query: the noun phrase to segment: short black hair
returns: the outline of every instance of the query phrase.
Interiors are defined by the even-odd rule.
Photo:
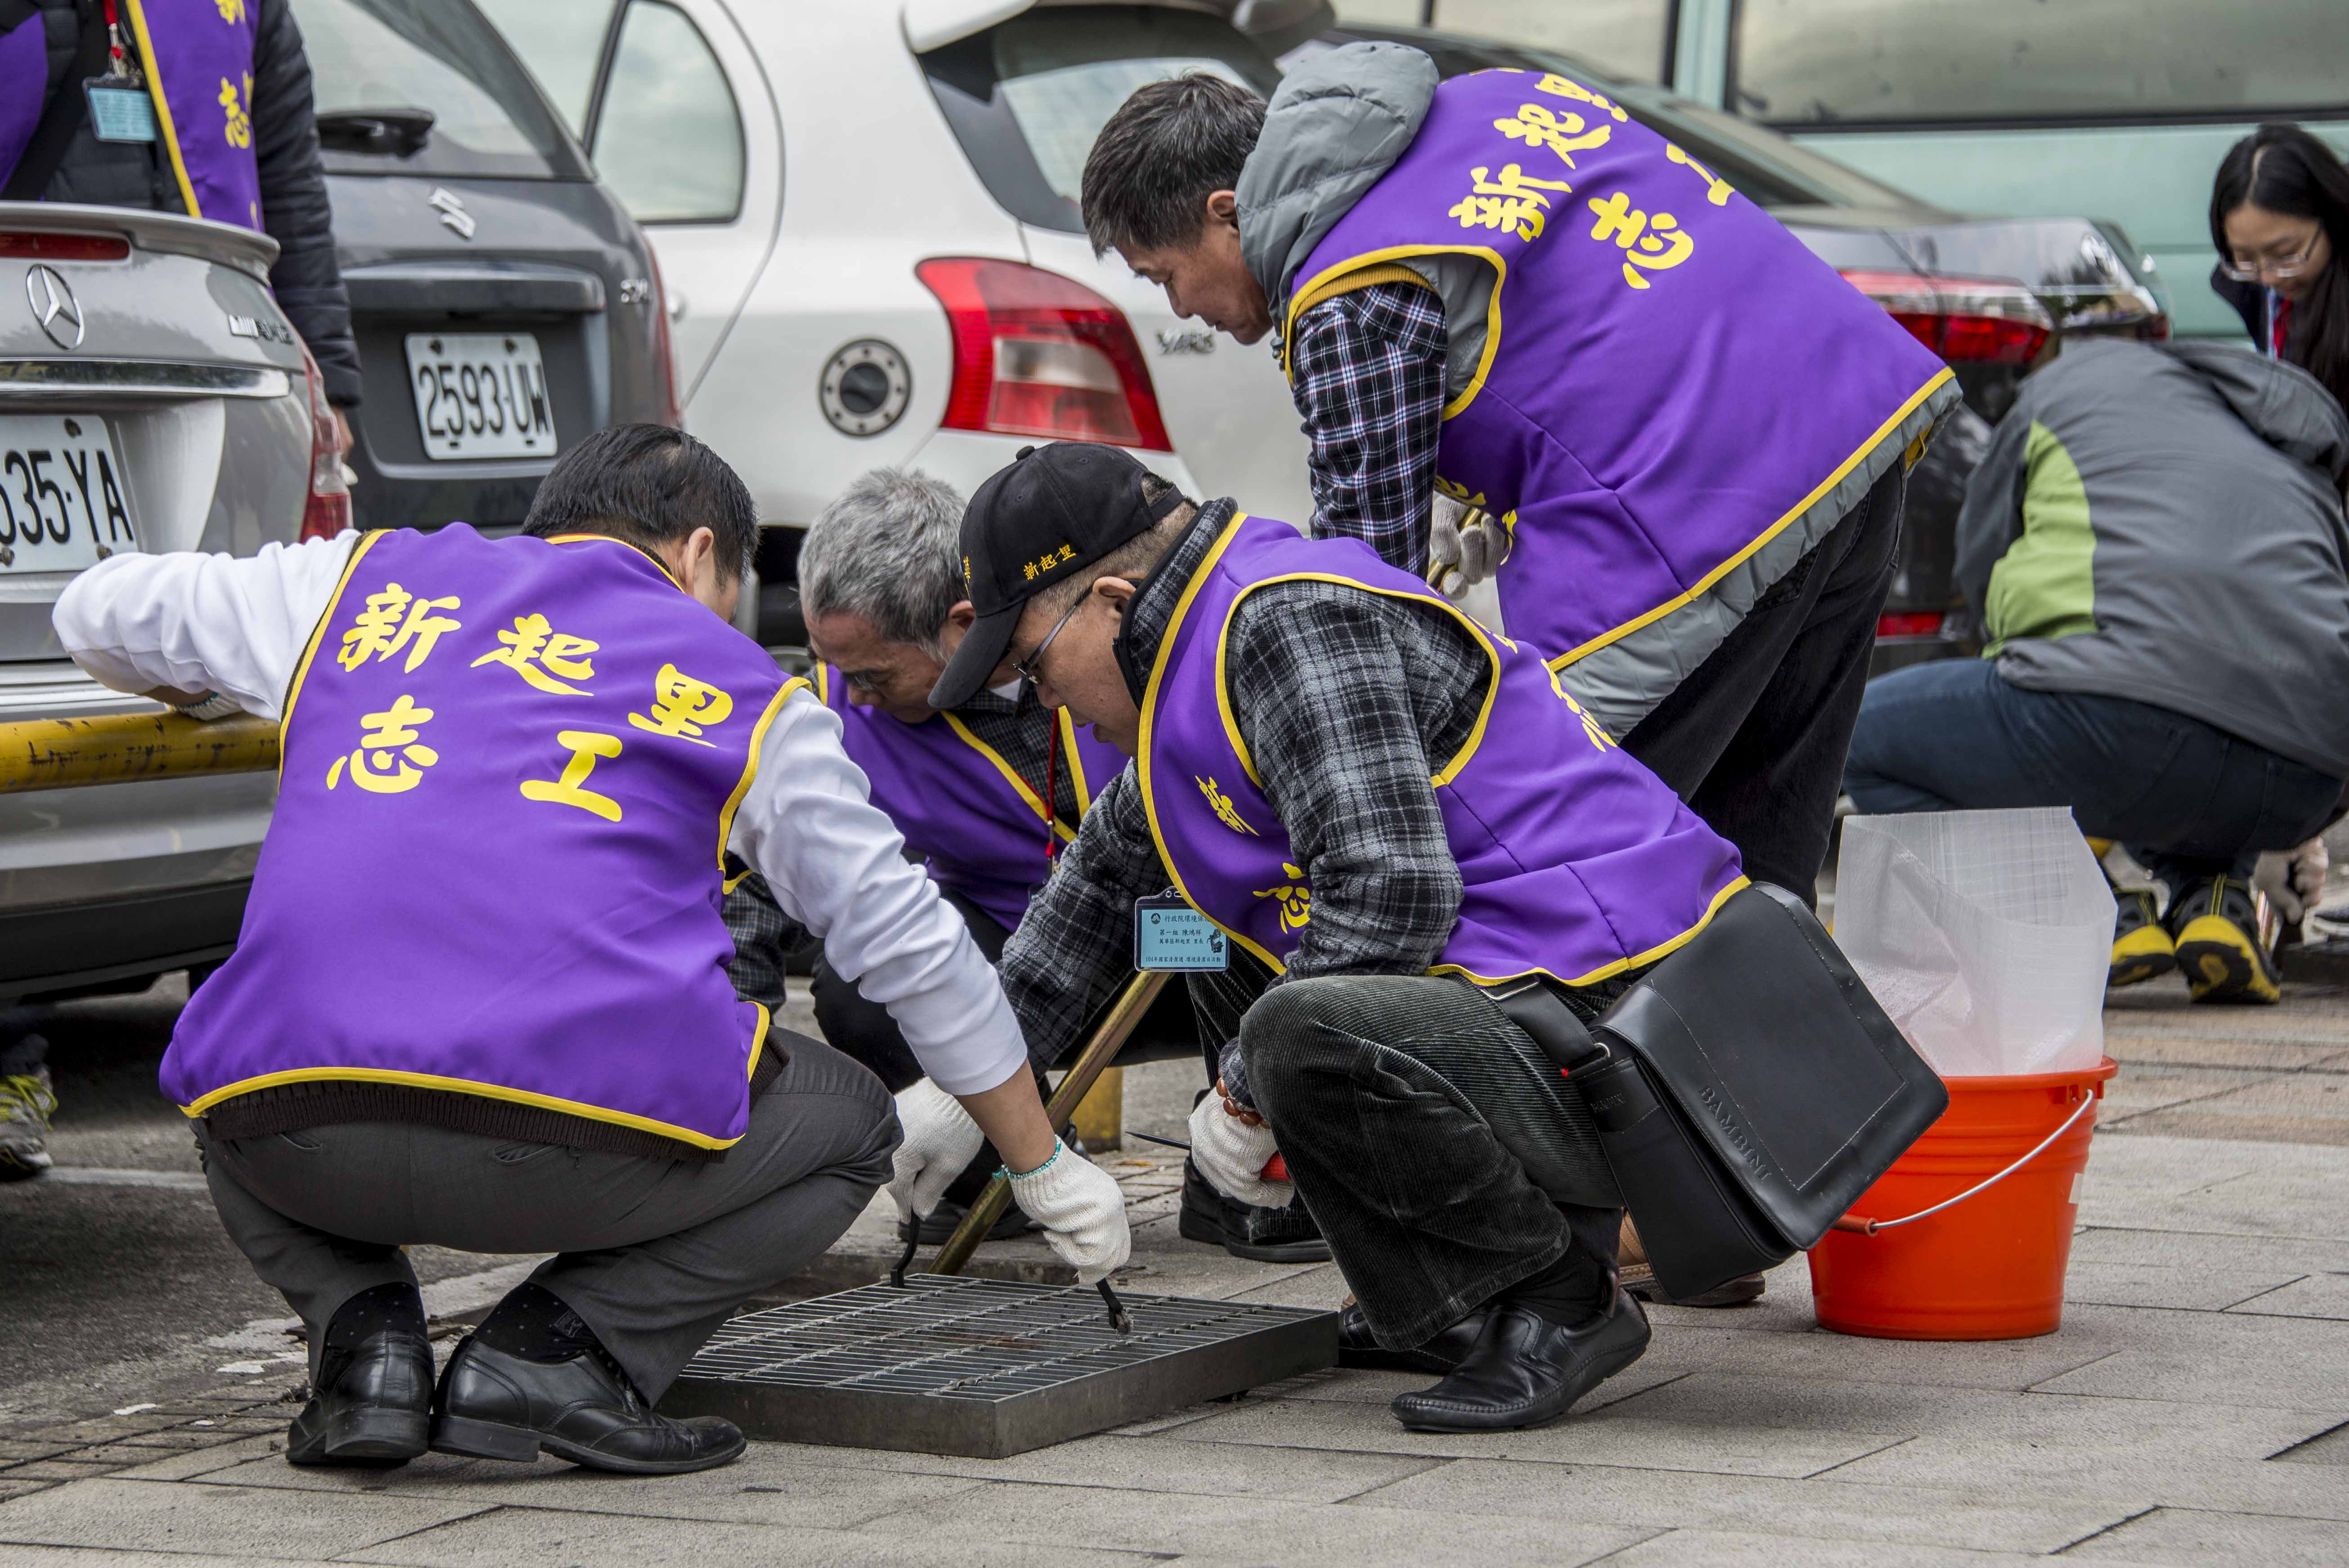
[[[541,482],[523,526],[523,533],[542,537],[573,532],[605,533],[651,548],[688,537],[696,528],[709,527],[716,536],[718,570],[724,580],[739,580],[750,569],[760,538],[756,507],[740,477],[706,445],[681,430],[657,424],[636,423],[613,426],[592,434],[561,456]]]
[[[1088,156],[1081,181],[1081,213],[1096,256],[1113,247],[1186,248],[1196,242],[1204,224],[1205,200],[1216,191],[1234,189],[1261,132],[1267,104],[1250,89],[1218,76],[1196,72],[1143,86],[1108,119]]]

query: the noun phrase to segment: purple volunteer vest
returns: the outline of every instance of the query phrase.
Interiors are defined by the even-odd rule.
[[[47,67],[43,15],[38,11],[0,35],[0,186],[13,174],[39,119],[44,106]]]
[[[842,719],[843,748],[868,778],[871,799],[893,822],[940,885],[964,894],[1009,930],[1019,926],[1033,890],[1047,875],[1041,779],[1027,780],[951,712],[915,726],[848,700],[836,670],[817,666],[817,692]],[[1100,787],[1125,766],[1125,756],[1077,727],[1064,710],[1054,716],[1061,733],[1058,767],[1068,771],[1081,815]],[[1064,841],[1073,839],[1075,826],[1055,820],[1051,829]]]
[[[1222,681],[1222,646],[1233,614],[1247,593],[1268,583],[1310,578],[1418,602],[1453,618],[1485,647],[1494,669],[1485,709],[1466,744],[1432,779],[1464,887],[1458,923],[1433,972],[1491,982],[1538,973],[1580,985],[1661,956],[1697,933],[1728,894],[1745,885],[1735,850],[1690,812],[1661,780],[1626,755],[1569,696],[1533,651],[1491,634],[1356,540],[1306,542],[1286,524],[1236,515],[1184,593],[1154,662],[1143,703],[1139,779],[1159,850],[1183,896],[1248,949],[1278,969],[1297,947],[1311,917],[1311,888],[1255,774]]]
[[[190,1000],[161,1068],[163,1091],[191,1116],[237,1094],[293,1082],[353,1079],[470,1093],[586,1117],[716,1150],[740,1139],[767,1022],[763,1008],[737,999],[725,971],[733,948],[719,913],[723,846],[771,717],[804,681],[787,682],[762,650],[678,589],[649,555],[607,537],[486,539],[455,523],[431,535],[402,531],[365,535],[292,683],[283,725],[281,787],[234,954]]]
[[[1762,210],[1609,101],[1558,76],[1492,69],[1443,83],[1412,146],[1318,245],[1299,270],[1283,323],[1336,293],[1411,274],[1399,258],[1453,253],[1481,257],[1497,270],[1480,366],[1444,411],[1437,486],[1507,524],[1512,546],[1496,582],[1507,632],[1564,666],[1682,607],[1860,469],[1872,478],[1930,426],[1952,376],[1939,359]]]
[[[134,36],[148,67],[148,89],[155,108],[159,139],[190,214],[260,230],[262,223],[252,107],[255,0],[123,0],[119,10],[125,31]],[[13,171],[39,116],[47,84],[41,19],[37,15],[0,37],[0,183]],[[59,92],[80,92],[78,78],[61,83]]]

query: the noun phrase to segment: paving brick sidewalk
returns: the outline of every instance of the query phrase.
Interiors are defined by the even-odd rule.
[[[2191,1009],[2157,987],[2122,995],[2106,1016],[2112,1051],[2124,1064],[2089,1169],[2062,1332],[2020,1343],[1940,1345],[1847,1338],[1816,1328],[1802,1261],[1776,1271],[1762,1304],[1727,1312],[1661,1309],[1649,1356],[1552,1429],[1484,1439],[1407,1434],[1384,1407],[1413,1377],[1332,1371],[1000,1462],[761,1444],[732,1468],[649,1481],[599,1477],[549,1460],[528,1470],[429,1457],[391,1473],[294,1470],[277,1454],[291,1371],[175,1398],[150,1409],[0,1432],[0,1564],[211,1561],[627,1565],[755,1559],[799,1563],[1905,1563],[2001,1562],[2052,1554],[2145,1563],[2338,1563],[2349,1559],[2349,994],[2296,985],[2274,1010]],[[1105,1155],[1136,1202],[1136,1290],[1331,1305],[1343,1290],[1333,1268],[1244,1264],[1173,1237],[1176,1156]],[[1138,1071],[1128,1092],[1186,1100],[1173,1066]],[[865,1259],[885,1245],[875,1214],[843,1243],[843,1259]],[[1045,1266],[1031,1241],[988,1250],[1001,1265]]]

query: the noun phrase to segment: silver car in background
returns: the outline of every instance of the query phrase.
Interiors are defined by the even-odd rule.
[[[0,203],[0,722],[155,710],[154,704],[99,687],[64,656],[51,624],[51,606],[75,574],[117,551],[198,550],[251,555],[265,542],[337,533],[349,523],[349,501],[319,377],[266,285],[276,242],[245,228],[150,212],[42,203]],[[0,796],[0,997],[141,989],[158,972],[213,962],[232,949],[276,787],[273,774],[154,779]]]

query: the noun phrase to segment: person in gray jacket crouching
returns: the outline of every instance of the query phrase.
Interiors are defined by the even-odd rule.
[[[2349,774],[2349,582],[2342,487],[2349,468],[2349,418],[2322,385],[2297,366],[2213,343],[2142,344],[2096,340],[2074,345],[2025,383],[1970,483],[1958,530],[1958,584],[1982,621],[1984,659],[1913,665],[1868,686],[1847,767],[1845,786],[1864,813],[2068,805],[2086,834],[2119,840],[2167,888],[2166,914],[2147,893],[2121,894],[2110,983],[2127,985],[2181,968],[2195,1001],[2276,1002],[2277,972],[2260,934],[2250,883],[2259,853],[2301,845],[2336,814]]]

